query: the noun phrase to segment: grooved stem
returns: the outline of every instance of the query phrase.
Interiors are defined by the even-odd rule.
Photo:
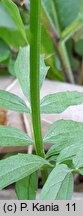
[[[44,157],[45,155],[44,151],[42,135],[41,126],[40,109],[40,73],[40,53],[41,35],[41,0],[31,0],[30,3],[30,32],[31,36],[30,41],[30,91],[31,103],[31,107],[32,121],[33,129],[35,144],[36,152],[38,156]]]

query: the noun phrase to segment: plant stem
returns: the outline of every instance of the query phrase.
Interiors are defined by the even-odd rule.
[[[58,17],[57,12],[55,5],[54,0],[51,0],[52,11],[54,16],[55,22],[56,27],[55,28],[57,27],[58,33],[58,34],[59,39],[61,35],[61,31]]]
[[[37,155],[42,156],[40,157],[45,157],[44,149],[43,144],[42,134],[41,127],[40,109],[40,83],[39,79],[40,69],[40,53],[41,35],[41,0],[31,0],[30,3],[30,32],[31,36],[30,41],[30,91],[31,103],[32,121],[33,129],[35,144],[36,151]]]
[[[66,46],[64,42],[60,41],[58,44],[57,49],[59,56],[62,66],[65,76],[66,81],[74,84],[74,78],[71,67],[69,60],[68,55],[66,48]]]
[[[56,39],[54,42],[54,44],[56,47],[55,46],[58,55],[61,62],[61,63],[65,77],[65,80],[69,82],[74,83],[74,79],[72,71],[68,57],[65,44],[66,43],[62,42],[61,37],[61,30],[58,17],[56,6],[53,0],[51,0],[53,14],[56,22],[56,26],[57,28],[55,29],[58,29],[58,35],[57,34],[56,30],[55,32],[54,30],[54,35]],[[64,34],[63,35],[64,37]]]
[[[56,31],[55,33],[52,27],[48,28],[50,29],[50,31],[48,30],[53,41],[54,46],[58,56],[60,60],[64,75],[65,81],[69,82],[70,83],[74,83],[74,78],[70,64],[68,57],[68,56],[66,48],[64,41],[61,41],[58,37],[56,33]]]

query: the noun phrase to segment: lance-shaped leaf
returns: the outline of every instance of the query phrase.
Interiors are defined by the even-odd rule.
[[[41,107],[41,113],[51,114],[52,113],[57,113],[57,114],[62,112],[70,106],[77,105],[83,103],[83,93],[75,91],[71,92],[72,91],[65,91],[67,92],[62,92],[48,95],[46,96],[42,99],[40,107]]]
[[[39,169],[41,169],[41,167],[46,166],[46,167],[50,167],[50,165],[47,161],[40,157],[35,155],[21,154],[20,154],[13,156],[9,157],[6,159],[0,161],[0,190],[11,184],[20,180],[30,175]]]
[[[40,199],[45,200],[67,200],[72,198],[73,188],[73,177],[71,172],[73,172],[65,165],[58,165],[58,166],[54,168],[52,172],[50,174],[42,190],[41,194]]]
[[[36,193],[38,186],[38,179],[37,174],[36,172],[28,176],[23,179],[22,179],[16,183],[16,190],[17,196],[19,200],[35,200],[36,198]]]
[[[67,147],[61,151],[58,157],[57,158],[56,164],[57,162],[57,164],[67,161],[74,159],[73,158],[76,154],[78,152],[79,146],[72,145],[68,147]]]
[[[20,14],[18,8],[15,3],[11,0],[2,0],[2,1],[6,8],[12,18],[18,29],[22,36],[25,41],[25,44],[27,44],[27,39],[25,30]]]
[[[11,110],[19,112],[24,112],[29,113],[30,112],[29,108],[28,108],[23,100],[19,97],[14,94],[11,93],[4,90],[0,90],[0,106],[1,108],[5,108]]]
[[[23,48],[20,48],[19,52],[15,65],[15,73],[18,79],[24,94],[28,99],[30,102],[30,59],[29,46],[27,46]],[[49,68],[50,67],[46,67],[44,61],[44,56],[42,55],[40,59],[40,89],[41,87],[46,75]]]
[[[82,176],[83,174],[83,148],[82,148],[79,146],[80,147],[78,152],[74,158],[73,161],[74,166],[76,170],[75,171],[77,170],[77,174],[79,172]]]
[[[26,146],[30,145],[34,143],[32,139],[25,133],[20,130],[19,129],[7,126],[0,126],[0,146]]]
[[[74,145],[82,145],[83,141],[83,123],[77,122],[70,120],[61,120],[54,122],[49,128],[47,132],[47,133],[44,138],[44,142],[49,143],[56,144],[52,146],[47,153],[47,157],[49,157],[50,156],[58,153],[63,149],[69,146]]]
[[[57,158],[57,162],[56,160],[57,164],[60,163],[61,163],[68,160],[72,160],[76,154],[77,154],[79,150],[83,151],[83,142],[81,145],[77,144],[78,145],[75,144],[65,148],[65,149],[62,150]]]

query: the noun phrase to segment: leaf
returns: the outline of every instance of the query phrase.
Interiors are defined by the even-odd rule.
[[[44,55],[41,55],[40,58],[40,89],[42,86],[48,71],[49,67],[50,66],[46,66],[44,62]]]
[[[53,170],[50,174],[42,190],[40,197],[40,199],[45,200],[67,200],[72,198],[73,188],[73,178],[71,172],[71,170],[65,165],[58,165],[58,166],[53,169]]]
[[[80,62],[78,61],[79,60],[74,57],[76,56],[73,56],[72,49],[73,43],[71,38],[70,41],[69,39],[66,43],[66,46],[69,58],[71,66],[73,71],[77,70],[77,69],[79,66]]]
[[[32,174],[17,182],[16,185],[16,192],[19,200],[35,200],[36,198],[36,193],[38,186],[38,182],[37,173],[36,172]]]
[[[48,158],[49,157],[45,157],[49,159],[47,160],[50,162],[56,162],[58,155],[54,155]]]
[[[83,148],[80,147],[78,152],[74,158],[73,161],[74,166],[76,170],[75,171],[77,170],[77,174],[79,172],[82,176],[83,174]]]
[[[75,46],[75,50],[79,55],[83,56],[83,39],[82,39],[78,41]]]
[[[40,105],[41,109],[41,113],[51,114],[52,113],[58,113],[58,114],[62,112],[70,106],[77,105],[83,103],[83,93],[75,91],[65,91],[67,92],[62,92],[48,95],[43,98]]]
[[[52,146],[47,153],[47,157],[49,157],[55,154],[61,153],[60,152],[60,151],[69,146],[74,145],[79,145],[79,146],[83,144],[83,123],[77,122],[70,120],[61,120],[54,122],[48,129],[47,133],[44,138],[43,140],[44,142],[49,143],[56,144]]]
[[[50,23],[55,30],[55,28],[56,24],[55,19],[53,12],[52,3],[50,0],[42,0],[41,3],[42,1],[42,5],[50,22]]]
[[[83,15],[83,0],[80,0],[81,5],[80,10]]]
[[[2,27],[1,29],[0,27],[0,36],[7,44],[12,46],[17,49],[20,47],[18,46],[25,46],[25,44],[24,40],[23,40],[21,35],[16,28],[16,31],[15,29],[11,29],[6,27]]]
[[[41,53],[44,53],[45,55],[45,61],[46,65],[50,67],[47,74],[47,78],[53,80],[55,79],[56,80],[64,81],[63,72],[62,74],[60,62],[58,57],[55,51],[54,45],[52,40],[50,36],[48,31],[47,30],[48,23],[47,18],[43,10],[42,11],[43,22],[41,28]],[[45,37],[45,41],[44,39]],[[50,2],[51,4],[51,1]]]
[[[0,19],[0,27],[3,28],[1,27],[5,28],[5,27],[9,29],[15,29],[16,31],[17,28],[14,22],[6,9],[5,5],[1,2],[0,3],[0,17],[4,17],[4,19]]]
[[[65,42],[76,33],[80,30],[78,29],[81,29],[83,25],[83,17],[80,16],[80,13],[77,18],[78,19],[74,19],[76,20],[74,21],[69,25],[65,28],[66,29],[62,31],[61,35],[61,39]]]
[[[33,140],[29,137],[28,136],[27,134],[16,128],[11,127],[7,126],[0,126],[0,146],[27,146],[33,144]]]
[[[27,39],[24,26],[19,12],[18,8],[15,3],[11,0],[2,0],[2,1],[9,13],[12,18],[18,29],[25,41],[27,44]]]
[[[11,75],[15,77],[16,76],[15,73],[14,68],[15,60],[14,60],[11,58],[10,57],[8,64],[8,70]]]
[[[9,48],[6,43],[2,40],[0,38],[0,63],[1,63],[6,60],[10,57],[10,52]]]
[[[24,94],[28,99],[30,102],[30,63],[29,46],[27,46],[23,48],[20,48],[19,52],[15,65],[15,73],[18,79]],[[46,67],[44,61],[44,57],[42,54],[40,61],[40,87],[41,87],[47,73],[47,71],[49,67]]]
[[[42,24],[41,29],[41,52],[45,54],[46,56],[47,54],[52,56],[53,59],[54,57],[54,55],[52,55],[56,52],[55,51],[53,44],[53,41],[52,41],[48,32],[46,28],[46,25]],[[46,17],[46,15],[45,17],[43,13],[42,15],[44,18],[45,20]],[[43,39],[46,38],[46,40]]]
[[[83,28],[80,28],[79,31],[75,32],[74,36],[73,34],[73,39],[75,42],[75,43],[79,41],[79,40],[83,40]]]
[[[67,147],[62,150],[57,158],[57,164],[64,162],[68,160],[72,160],[74,156],[78,153],[78,152],[80,148],[82,152],[83,148],[83,144],[82,143],[79,147],[79,143],[78,145],[74,144],[75,145],[72,145],[68,147]]]
[[[60,28],[60,30],[62,30],[70,24],[77,18],[78,14],[80,11],[80,1],[76,0],[69,0],[71,1],[63,0],[42,0],[42,5],[52,26],[55,28],[56,26]],[[64,17],[63,15],[64,13]],[[58,22],[58,26],[57,24]]]
[[[18,49],[20,45],[21,46],[25,46],[26,45],[25,40],[19,31],[17,27],[11,17],[8,11],[5,6],[4,6],[2,2],[0,2],[0,17],[2,17],[5,19],[0,19],[0,36],[10,47],[10,45]]]
[[[80,1],[76,0],[71,1],[73,0],[68,1],[64,0],[54,0],[54,2],[56,9],[58,13],[58,17],[61,28],[63,29],[72,23],[77,17],[80,11]],[[64,13],[64,17],[63,15]]]
[[[23,100],[19,97],[14,94],[11,93],[4,90],[0,90],[0,106],[1,108],[5,108],[11,110],[19,112],[24,112],[29,113],[30,112],[29,108],[28,108]]]
[[[50,165],[47,161],[40,157],[35,155],[21,154],[20,154],[13,156],[9,157],[6,159],[0,161],[0,190],[11,184],[20,180],[30,175],[39,169],[44,166],[49,167]]]
[[[29,54],[29,47],[27,46],[28,47],[20,48],[19,51],[15,64],[15,73],[18,79],[22,89],[25,96],[30,99],[30,79],[29,81],[30,69]]]

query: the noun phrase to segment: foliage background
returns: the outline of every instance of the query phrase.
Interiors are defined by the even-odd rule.
[[[41,48],[41,53],[45,53],[45,63],[50,66],[47,77],[50,79],[62,81],[72,82],[83,85],[83,0],[72,0],[68,1],[64,0],[42,0],[41,23],[42,27]],[[14,59],[15,61],[20,46],[25,46],[26,44],[25,40],[19,29],[19,25],[17,25],[18,20],[16,21],[2,0],[0,3],[0,18],[1,16],[0,23],[0,75],[4,75],[8,73],[15,75],[14,68]],[[29,43],[30,39],[30,20],[29,16],[30,10],[30,4],[29,0],[26,0],[24,4],[22,4],[23,1],[18,0],[14,0],[18,7],[20,12],[20,14],[24,24],[27,37]],[[60,43],[60,48],[59,46]]]

